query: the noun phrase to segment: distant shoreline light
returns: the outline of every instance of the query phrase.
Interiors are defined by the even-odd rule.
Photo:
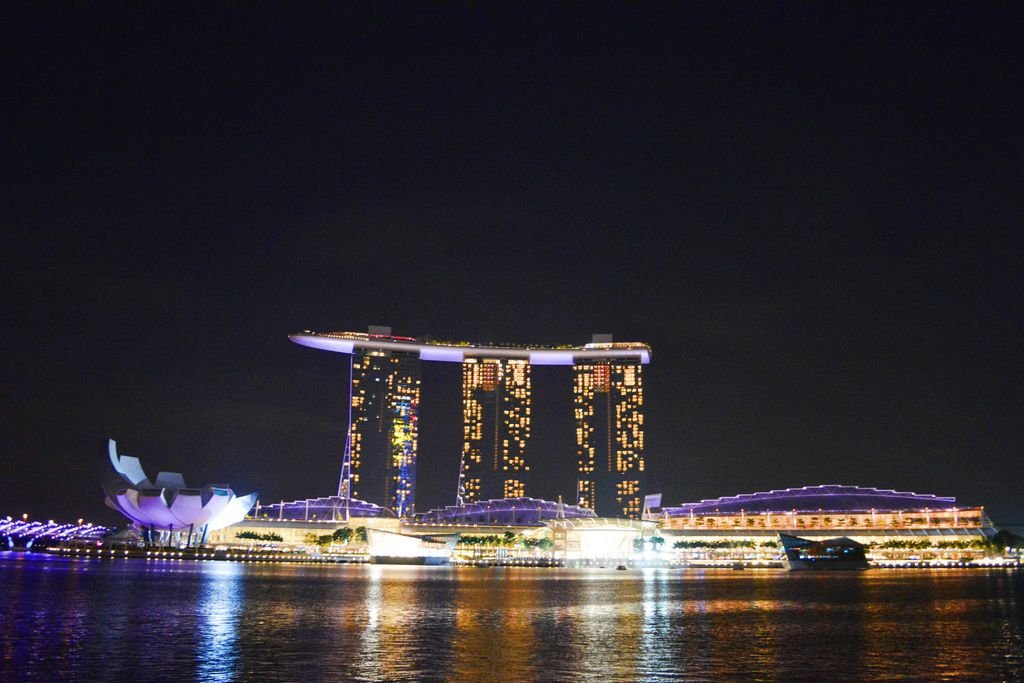
[[[500,346],[453,342],[431,341],[377,334],[346,332],[317,333],[309,330],[288,336],[291,341],[302,346],[338,353],[352,354],[364,351],[384,351],[417,354],[421,360],[461,363],[469,359],[503,359],[524,360],[533,365],[572,365],[582,362],[606,360],[631,361],[646,365],[651,362],[651,350],[648,345],[638,342],[618,342],[596,343],[574,346]]]

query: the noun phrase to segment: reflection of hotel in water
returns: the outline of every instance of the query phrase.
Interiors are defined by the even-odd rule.
[[[605,516],[640,516],[644,492],[644,427],[642,366],[650,362],[650,349],[646,344],[613,342],[609,335],[596,335],[591,343],[579,347],[493,346],[419,340],[391,335],[390,328],[373,326],[368,333],[305,333],[291,336],[297,344],[352,355],[350,428],[338,497],[380,501],[403,518],[414,513],[420,379],[420,361],[459,362],[462,367],[463,440],[459,470],[458,505],[491,500],[521,498],[530,494],[530,442],[532,418],[531,374],[534,365],[572,366],[578,477],[576,502]]]

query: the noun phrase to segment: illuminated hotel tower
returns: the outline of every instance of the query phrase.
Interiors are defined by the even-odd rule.
[[[466,358],[462,366],[463,429],[464,434],[458,496],[460,504],[496,498],[522,497],[526,495],[526,481],[529,470],[525,457],[530,434],[531,410],[531,366],[528,360],[508,359]]]
[[[400,517],[411,515],[414,511],[421,373],[419,357],[414,354],[375,350],[367,350],[353,355],[351,382],[352,391],[349,442],[351,497],[382,504],[390,508]],[[343,469],[340,495],[345,496],[346,474]]]
[[[578,465],[578,504],[596,511],[601,516],[639,517],[643,506],[644,438],[642,367],[641,363],[616,360],[594,360],[575,364],[573,385]]]
[[[443,342],[391,335],[390,327],[371,327],[367,333],[306,331],[288,336],[293,342],[310,348],[349,355],[352,364],[349,430],[338,496],[346,500],[356,497],[393,508],[400,516],[412,515],[414,503],[421,362],[459,363],[462,367],[463,437],[457,503],[526,496],[530,484],[526,453],[531,428],[531,367],[536,366],[574,366],[574,403],[577,434],[578,501],[605,516],[638,516],[642,511],[644,468],[642,366],[651,362],[651,347],[641,342],[613,342],[609,335],[597,335],[586,345],[522,346]]]

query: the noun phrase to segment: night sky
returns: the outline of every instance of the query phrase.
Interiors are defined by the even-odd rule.
[[[347,357],[294,346],[287,334],[392,325],[395,334],[488,342],[586,343],[594,332],[651,343],[655,357],[646,371],[648,484],[672,503],[780,487],[840,483],[935,493],[986,506],[999,523],[1024,522],[1024,383],[1021,347],[1024,192],[1024,9],[1009,3],[391,4],[6,3],[2,9],[3,182],[2,514],[120,522],[101,502],[108,436],[148,469],[183,471],[190,483],[225,482],[266,502],[334,493],[344,438]],[[458,365],[424,367],[417,509],[453,502],[461,434]],[[534,496],[573,498],[575,454],[568,369],[535,368]]]

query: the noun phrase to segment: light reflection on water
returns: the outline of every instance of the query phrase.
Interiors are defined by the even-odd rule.
[[[0,555],[4,600],[0,607],[0,679],[33,680],[385,680],[893,680],[1019,680],[1024,678],[1024,583],[1020,572],[964,570],[790,574],[779,571],[645,570],[641,571],[312,566],[76,560]]]
[[[199,646],[196,653],[197,663],[197,679],[201,681],[220,681],[234,678],[238,659],[237,639],[239,618],[245,605],[245,574],[243,565],[231,563],[214,563],[204,572],[197,609],[199,618],[198,631]]]

